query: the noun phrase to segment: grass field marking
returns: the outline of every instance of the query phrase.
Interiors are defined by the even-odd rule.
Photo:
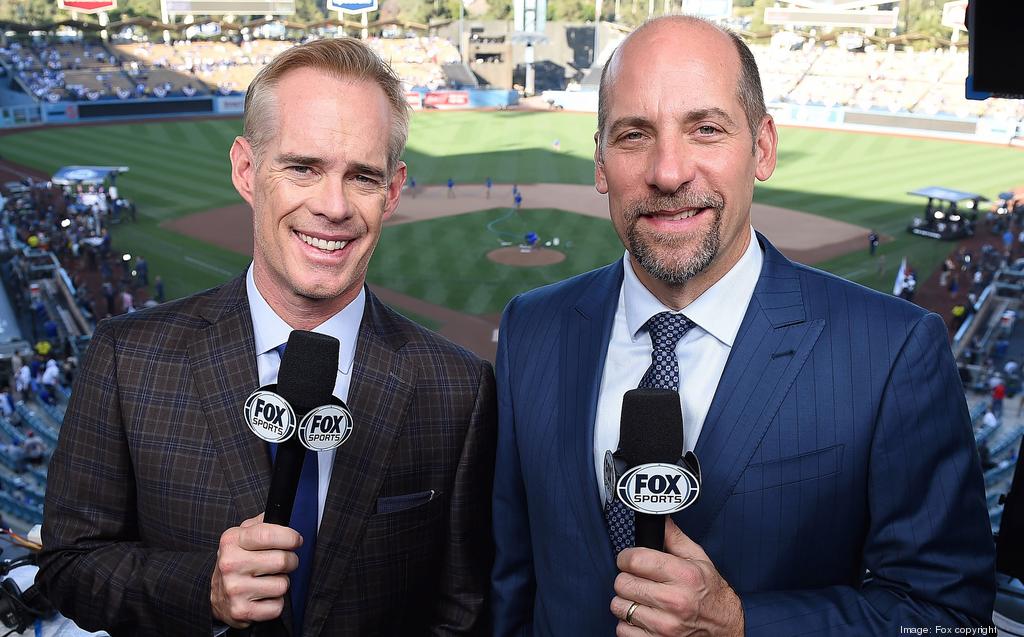
[[[185,261],[216,273],[221,274],[227,277],[234,276],[235,273],[211,264],[205,262],[199,259],[187,255],[183,257]]]

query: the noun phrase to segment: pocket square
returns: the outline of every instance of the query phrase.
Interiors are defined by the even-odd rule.
[[[434,489],[427,491],[393,496],[381,497],[377,499],[376,508],[375,513],[380,514],[392,513],[416,507],[428,503],[436,497],[437,493]]]

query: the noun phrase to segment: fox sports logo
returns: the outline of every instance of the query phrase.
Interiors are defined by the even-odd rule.
[[[618,482],[616,491],[619,498],[625,505],[636,512],[656,515],[676,513],[693,504],[699,495],[700,485],[695,475],[685,468],[674,464],[664,463],[649,463],[633,467],[622,475]]]

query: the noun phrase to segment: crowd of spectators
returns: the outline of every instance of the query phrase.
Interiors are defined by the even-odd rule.
[[[243,92],[259,70],[277,55],[298,42],[275,40],[181,40],[168,44],[156,42],[114,42],[108,45],[98,40],[56,44],[47,39],[34,39],[23,42],[12,42],[6,47],[0,47],[0,63],[7,65],[29,93],[41,100],[56,101],[86,101],[193,96],[210,94],[229,95]],[[369,40],[370,46],[384,59],[390,62],[409,87],[439,88],[446,82],[441,65],[460,61],[456,46],[444,38],[429,37],[382,38],[376,37]]]
[[[222,40],[181,40],[168,44],[153,42],[52,41],[39,38],[22,42],[15,41],[0,50],[0,63],[7,65],[33,96],[53,101],[119,99],[242,93],[258,71],[276,55],[297,43],[291,41],[235,38]],[[839,106],[889,113],[912,113],[960,118],[986,117],[1007,121],[1024,121],[1024,105],[1010,100],[971,101],[964,98],[964,83],[968,69],[968,52],[963,48],[920,51],[869,46],[862,50],[850,51],[833,44],[806,42],[799,48],[759,45],[751,46],[760,67],[767,101],[828,107]],[[393,66],[409,87],[441,88],[445,84],[443,65],[460,61],[459,49],[447,39],[435,37],[370,37],[367,44]]]
[[[1024,122],[1024,106],[1019,101],[994,99],[974,102],[965,98],[965,79],[968,73],[968,53],[965,47],[957,50],[937,49],[922,51],[868,47],[864,50],[851,51],[832,45],[806,43],[799,48],[757,45],[751,47],[758,61],[767,101],[830,107],[839,106],[890,113],[913,113],[931,116],[946,116],[958,118],[983,117]]]
[[[49,181],[35,181],[28,179],[2,203],[2,221],[7,246],[25,246],[30,252],[53,253],[71,281],[78,310],[91,324],[104,317],[134,310],[139,290],[150,286],[148,265],[143,256],[132,257],[116,254],[111,247],[110,225],[136,219],[136,208],[133,201],[120,197],[116,186],[91,185],[61,186]],[[18,287],[15,296],[28,294],[30,261],[26,258],[15,258],[9,262],[8,268]],[[24,296],[29,304],[36,300]]]
[[[110,225],[134,219],[134,203],[119,197],[116,186],[87,185],[63,186],[49,181],[28,179],[6,184],[0,190],[0,262],[5,295],[18,322],[26,347],[0,362],[0,513],[29,523],[41,521],[46,462],[51,453],[86,339],[99,319],[163,301],[163,286],[159,276],[150,281],[149,265],[143,256],[118,255],[111,247]],[[67,317],[74,312],[86,326],[84,341],[71,331]]]

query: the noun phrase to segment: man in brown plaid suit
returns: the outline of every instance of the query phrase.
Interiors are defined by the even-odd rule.
[[[490,508],[495,423],[494,382],[490,365],[388,309],[364,287],[365,274],[384,220],[396,209],[407,169],[400,160],[409,126],[404,93],[392,71],[360,42],[348,38],[319,41],[289,49],[261,71],[246,94],[244,131],[231,148],[232,182],[254,211],[255,257],[246,274],[210,291],[99,324],[75,387],[50,472],[39,579],[47,595],[63,613],[86,628],[135,635],[213,635],[251,627],[261,634],[346,635],[472,634],[486,632],[486,596],[491,559]],[[347,401],[355,424],[347,442],[317,459],[319,532],[305,539],[290,528],[261,522],[272,467],[267,445],[246,429],[242,406],[249,392],[276,379],[279,351],[291,329],[314,329],[340,338],[341,350],[335,394]],[[289,575],[297,566],[296,548],[315,540],[311,579],[303,615],[289,598]]]

